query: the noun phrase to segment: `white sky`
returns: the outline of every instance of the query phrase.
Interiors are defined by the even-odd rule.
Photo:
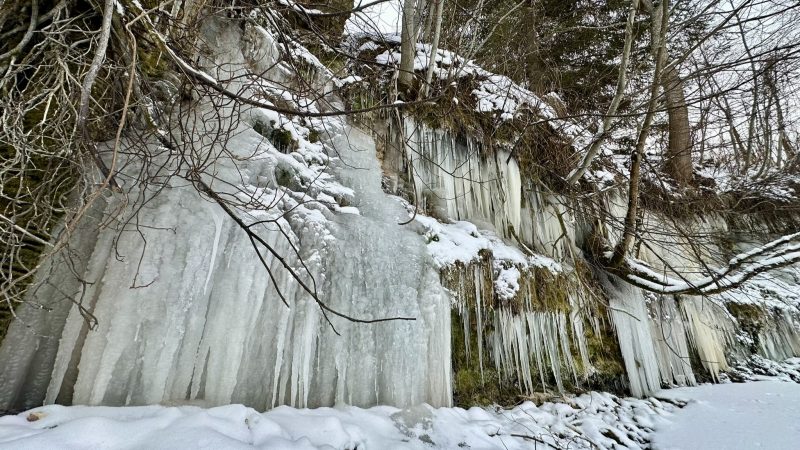
[[[372,34],[386,34],[399,33],[401,29],[401,18],[402,0],[389,0],[389,1],[372,6],[361,12],[352,15],[346,23],[345,32],[349,34],[359,34],[365,32]],[[364,4],[374,3],[377,0],[354,0],[354,8]]]

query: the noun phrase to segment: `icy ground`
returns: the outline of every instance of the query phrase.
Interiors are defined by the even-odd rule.
[[[714,385],[666,390],[649,399],[619,398],[610,394],[596,392],[538,406],[528,402],[510,410],[476,408],[432,408],[425,405],[403,410],[386,406],[365,409],[347,406],[335,408],[301,409],[279,407],[263,414],[239,404],[206,409],[195,406],[91,407],[49,405],[18,414],[0,417],[0,449],[151,449],[202,448],[225,449],[254,448],[283,449],[526,449],[535,448],[584,449],[639,448],[670,449],[794,449],[800,440],[800,384],[780,381],[778,376],[764,381]]]

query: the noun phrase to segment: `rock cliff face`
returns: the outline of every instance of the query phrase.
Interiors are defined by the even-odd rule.
[[[214,156],[212,183],[222,192],[243,200],[237,216],[265,239],[258,255],[243,228],[189,184],[173,181],[156,193],[135,184],[97,204],[73,237],[70,248],[41,270],[30,304],[21,307],[0,349],[0,409],[24,408],[46,403],[125,405],[160,403],[243,404],[263,409],[282,404],[314,407],[339,403],[396,405],[507,402],[536,393],[601,388],[643,396],[666,385],[691,385],[700,380],[718,380],[724,371],[755,354],[774,360],[800,355],[800,282],[791,268],[753,279],[740,291],[705,298],[651,295],[593,267],[581,251],[600,225],[610,237],[619,233],[610,219],[623,217],[626,200],[618,188],[608,188],[587,200],[557,193],[529,177],[513,152],[493,147],[479,136],[426,125],[412,117],[363,116],[358,123],[341,118],[295,119],[256,106],[231,110],[229,123],[204,123],[203,101],[196,112],[180,120],[230,133],[228,139],[204,149]],[[337,79],[301,46],[291,48],[306,61],[317,82],[302,95],[290,92],[295,70],[279,58],[285,49],[267,29],[216,18],[205,25],[206,70],[218,79],[228,79],[231,90],[255,97],[268,92],[309,110],[320,111],[342,100],[326,93],[348,81]],[[680,227],[720,238],[699,251],[678,230],[674,219],[649,211],[640,220],[659,233],[636,256],[657,271],[694,273],[717,255],[728,255],[758,245],[741,233],[771,229],[768,221],[753,220],[746,229],[732,229],[722,214],[683,219]],[[290,273],[290,268],[335,312],[362,320],[398,319],[373,323],[356,323],[323,309]],[[146,195],[150,201],[133,208],[124,200]]]

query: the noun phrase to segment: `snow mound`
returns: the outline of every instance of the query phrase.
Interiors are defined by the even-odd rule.
[[[508,77],[490,72],[485,70],[473,62],[447,50],[439,49],[434,50],[430,44],[418,43],[414,60],[414,71],[421,71],[426,70],[432,57],[435,63],[434,76],[440,80],[452,80],[470,78],[477,80],[477,86],[473,89],[472,94],[476,101],[476,112],[496,114],[502,121],[512,120],[524,110],[534,111],[539,116],[546,119],[554,119],[557,115],[554,109],[537,95],[514,82]],[[383,65],[392,66],[399,64],[401,55],[399,49],[388,49],[374,57],[376,62]]]

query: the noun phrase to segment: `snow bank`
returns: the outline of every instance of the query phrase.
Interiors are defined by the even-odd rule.
[[[414,60],[414,71],[425,71],[432,57],[435,63],[434,74],[438,80],[450,80],[468,78],[476,80],[476,86],[471,92],[476,102],[475,111],[494,115],[503,121],[512,120],[523,111],[533,111],[541,118],[551,120],[565,130],[578,134],[581,128],[562,120],[556,120],[557,112],[537,95],[521,86],[506,76],[493,73],[485,70],[472,61],[452,52],[442,49],[434,50],[430,44],[418,43]],[[388,49],[376,56],[375,61],[379,64],[390,66],[399,64],[401,56],[399,49]]]
[[[540,406],[527,402],[512,409],[476,408],[433,408],[425,404],[405,409],[383,406],[366,409],[349,406],[313,409],[279,407],[263,414],[238,404],[206,409],[194,406],[95,407],[50,405],[11,416],[0,417],[0,449],[75,449],[98,448],[111,449],[134,448],[161,449],[189,448],[354,449],[420,449],[443,448],[502,449],[561,448],[614,448],[620,443],[631,449],[645,448],[651,428],[662,423],[675,406],[654,400],[622,399],[606,393],[593,392],[556,403],[546,403]]]

